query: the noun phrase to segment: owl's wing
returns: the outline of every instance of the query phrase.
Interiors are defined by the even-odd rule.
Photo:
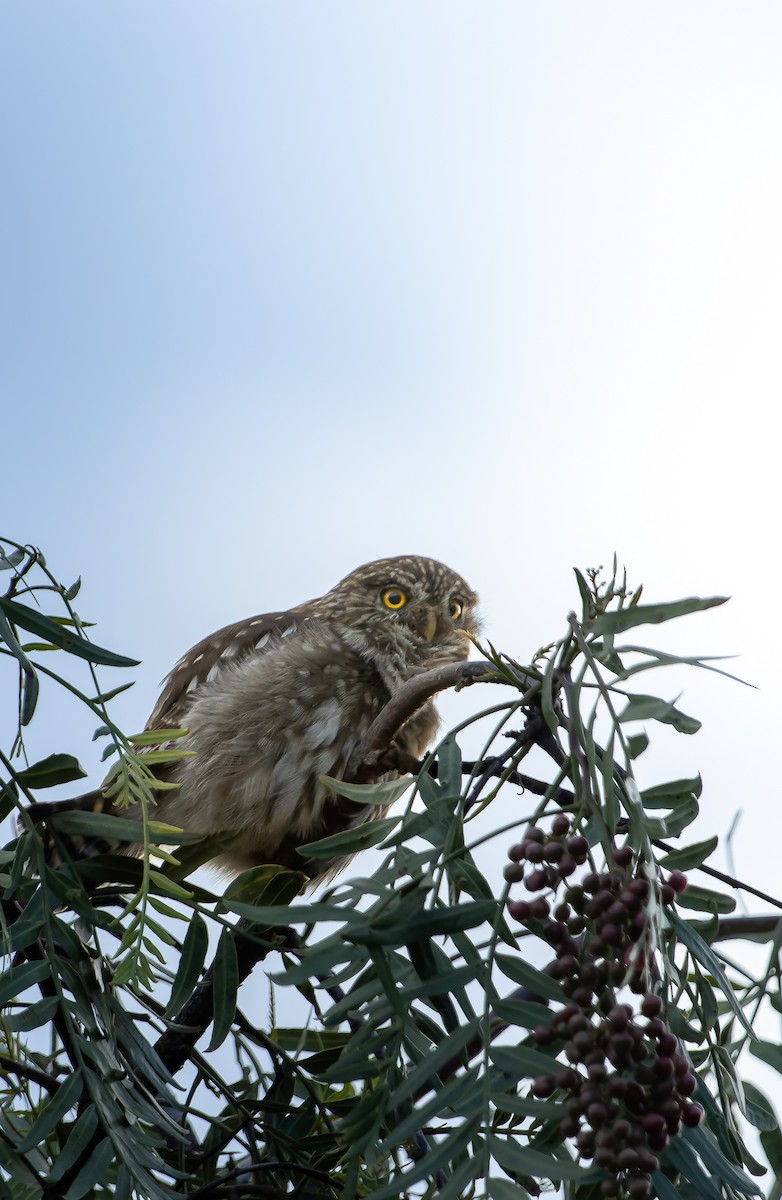
[[[193,646],[175,665],[164,681],[163,689],[146,725],[147,730],[176,727],[180,725],[197,691],[206,683],[216,679],[225,667],[238,662],[252,654],[261,654],[280,637],[293,632],[311,611],[312,601],[288,610],[255,616],[224,627]]]

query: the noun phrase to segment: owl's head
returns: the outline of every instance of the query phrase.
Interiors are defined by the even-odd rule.
[[[413,556],[401,556],[368,563],[353,571],[323,598],[340,623],[363,633],[379,650],[403,657],[410,667],[421,670],[469,657],[470,643],[465,634],[474,635],[478,632],[477,596],[464,579],[445,565],[433,559]]]

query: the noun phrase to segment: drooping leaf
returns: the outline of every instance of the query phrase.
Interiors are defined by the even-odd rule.
[[[736,901],[735,897],[690,883],[682,894],[678,896],[677,902],[680,908],[685,908],[698,911],[715,912],[721,914],[733,912],[736,907]]]
[[[678,709],[671,703],[655,696],[637,694],[629,697],[627,705],[618,716],[619,723],[627,723],[632,721],[653,720],[670,725],[681,733],[691,735],[697,732],[701,726],[701,722],[689,716]]]
[[[166,1011],[166,1017],[175,1015],[190,996],[199,978],[204,965],[208,946],[208,932],[205,922],[199,913],[193,913],[183,945],[180,958]]]
[[[25,1153],[32,1149],[49,1136],[68,1111],[75,1106],[82,1094],[83,1084],[81,1071],[77,1070],[63,1081],[54,1094],[38,1115],[33,1124],[16,1148],[21,1153]]]
[[[533,1147],[521,1145],[516,1139],[489,1135],[488,1140],[492,1156],[509,1172],[554,1180],[581,1181],[589,1175],[589,1169],[567,1158],[548,1155]]]
[[[401,816],[394,816],[364,823],[356,827],[298,847],[298,851],[304,858],[326,858],[354,853],[378,845],[398,825]]]
[[[566,1002],[566,998],[559,983],[523,959],[521,955],[513,956],[499,952],[495,957],[495,963],[501,972],[514,982],[529,988],[533,993],[547,999]]]
[[[660,860],[660,865],[666,869],[677,869],[685,871],[699,866],[708,859],[718,844],[719,839],[716,835],[689,846],[674,849],[665,854]]]
[[[234,936],[230,930],[225,929],[221,935],[213,965],[213,988],[214,1008],[213,1031],[208,1050],[214,1050],[223,1042],[229,1031],[235,1017],[239,980],[236,947]]]
[[[139,661],[114,653],[91,642],[72,632],[51,618],[37,612],[27,606],[0,596],[0,606],[9,621],[28,632],[43,638],[52,645],[95,664],[118,667],[131,667],[139,665]]]
[[[413,781],[409,776],[378,783],[364,784],[349,783],[324,775],[320,775],[319,780],[330,791],[355,803],[377,806],[389,806],[402,796],[412,785]]]

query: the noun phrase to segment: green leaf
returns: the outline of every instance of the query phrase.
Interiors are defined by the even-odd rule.
[[[674,911],[668,909],[667,918],[679,940],[712,976],[718,986],[725,996],[732,1010],[752,1040],[756,1041],[756,1035],[735,995],[727,977],[716,955],[695,930]]]
[[[618,721],[622,723],[645,720],[654,720],[671,725],[680,733],[692,735],[700,729],[702,723],[680,711],[671,703],[650,695],[634,695],[629,697],[627,705],[618,716]]]
[[[627,748],[629,760],[634,761],[640,757],[647,748],[649,744],[649,737],[643,732],[627,737]]]
[[[4,1018],[4,1023],[7,1028],[15,1032],[26,1032],[39,1027],[50,1022],[58,1010],[59,1002],[58,996],[45,998],[32,1004],[21,1010]]]
[[[552,1057],[530,1047],[520,1046],[503,1046],[490,1046],[489,1053],[492,1063],[515,1081],[525,1078],[533,1078],[542,1074],[549,1075],[561,1069],[562,1064]]]
[[[389,1183],[368,1195],[366,1200],[397,1200],[417,1181],[427,1176],[434,1176],[440,1170],[449,1166],[481,1126],[481,1114],[477,1113],[451,1132],[409,1169],[404,1172],[396,1172]]]
[[[495,957],[495,964],[503,974],[514,982],[530,988],[533,992],[544,998],[557,1001],[566,1002],[566,998],[558,982],[524,960],[521,955],[515,956],[499,953]]]
[[[208,947],[208,933],[206,924],[200,914],[194,913],[184,941],[180,958],[165,1015],[170,1017],[179,1012],[183,1005],[192,993],[199,979],[205,960]]]
[[[0,607],[11,622],[30,633],[43,638],[53,645],[94,664],[118,667],[131,667],[139,665],[139,661],[109,651],[83,638],[64,627],[51,618],[36,612],[27,606],[0,596]]]
[[[680,779],[666,782],[646,789],[640,794],[644,808],[652,809],[671,808],[688,800],[690,796],[700,797],[702,793],[702,779],[699,775],[692,778]]]
[[[395,921],[389,928],[369,923],[362,926],[357,925],[344,931],[343,937],[349,941],[369,945],[407,945],[412,941],[435,936],[445,936],[456,931],[475,927],[492,919],[497,909],[497,902],[479,901],[454,906],[420,911],[405,921]]]
[[[326,775],[319,775],[319,781],[330,791],[355,803],[386,807],[391,805],[398,799],[411,787],[413,780],[409,777],[405,777],[380,783],[362,784],[349,783]]]
[[[49,787],[70,782],[86,777],[87,773],[75,757],[62,753],[55,753],[23,770],[17,774],[16,779],[21,785],[31,790]]]
[[[96,1184],[102,1180],[108,1170],[116,1160],[117,1156],[113,1142],[107,1138],[100,1142],[90,1155],[86,1162],[65,1194],[64,1200],[79,1200],[92,1190]]]
[[[779,1130],[779,1123],[774,1112],[772,1104],[760,1089],[750,1081],[745,1079],[743,1083],[745,1095],[745,1114],[749,1122],[756,1128],[762,1131],[769,1132]],[[756,1042],[751,1048],[754,1054],[757,1045]]]
[[[736,901],[735,897],[696,885],[689,884],[684,892],[676,898],[679,907],[699,911],[715,912],[721,914],[733,912],[736,907]]]
[[[98,1115],[94,1105],[90,1104],[79,1117],[71,1128],[66,1142],[59,1154],[46,1180],[47,1184],[59,1181],[70,1169],[80,1156],[90,1141],[98,1123]]]
[[[692,1146],[710,1172],[727,1185],[735,1188],[745,1195],[761,1195],[761,1188],[734,1163],[728,1160],[721,1150],[713,1134],[702,1126],[694,1128],[683,1128],[682,1135]]]
[[[677,848],[664,855],[660,860],[659,865],[666,869],[688,870],[700,866],[712,853],[718,844],[719,839],[716,835],[712,837],[685,847]]]
[[[552,1015],[551,1010],[539,1003],[510,998],[506,1000],[495,1000],[492,1011],[502,1020],[508,1023],[533,1030],[536,1026],[550,1024]]]
[[[354,853],[379,844],[398,824],[401,819],[400,815],[364,823],[356,827],[298,847],[298,853],[305,858],[326,858]]]
[[[231,930],[225,929],[221,936],[213,964],[214,1000],[213,1034],[207,1050],[211,1051],[221,1045],[228,1033],[235,1016],[239,981],[236,947],[234,937]]]
[[[492,1176],[487,1180],[489,1200],[530,1200],[529,1194],[520,1184],[514,1183],[508,1180]]]
[[[396,1109],[402,1103],[424,1089],[442,1067],[460,1055],[470,1040],[479,1030],[479,1020],[476,1018],[455,1030],[441,1041],[424,1060],[413,1068],[392,1093],[389,1103],[389,1110]],[[438,1079],[436,1086],[441,1086]]]
[[[234,879],[223,895],[223,901],[239,901],[245,904],[256,905],[286,905],[302,892],[308,881],[308,877],[303,872],[294,871],[272,864],[267,864],[243,872]]]
[[[770,1042],[756,1038],[749,1046],[750,1052],[752,1055],[765,1063],[780,1074],[782,1074],[782,1045]]]
[[[590,1170],[568,1159],[556,1157],[544,1153],[529,1146],[522,1146],[514,1139],[506,1139],[490,1134],[488,1140],[491,1154],[502,1167],[509,1172],[554,1180],[581,1181],[589,1175]]]
[[[52,1133],[56,1126],[70,1109],[77,1103],[82,1094],[83,1088],[82,1071],[78,1070],[63,1081],[49,1101],[40,1112],[30,1129],[16,1148],[19,1153],[26,1153],[31,1150]]]
[[[524,1096],[520,1096],[506,1092],[498,1093],[493,1092],[491,1096],[491,1102],[498,1111],[515,1115],[530,1116],[546,1119],[562,1116],[562,1105],[560,1101],[546,1101]]]
[[[35,709],[39,692],[39,681],[33,666],[16,638],[12,627],[4,613],[0,607],[0,637],[7,645],[11,653],[19,662],[22,674],[22,694],[20,712],[20,724],[25,725],[29,724]]]
[[[594,620],[592,628],[595,633],[618,633],[637,626],[648,624],[659,624],[694,612],[701,611],[724,604],[730,597],[717,596],[706,598],[689,598],[674,602],[646,605],[638,605],[617,611],[603,613]]]
[[[48,962],[35,961],[12,966],[0,976],[0,1007],[4,1006],[9,1000],[14,1000],[32,986],[49,977],[50,969]]]

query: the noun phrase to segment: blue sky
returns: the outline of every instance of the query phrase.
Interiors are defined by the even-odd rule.
[[[682,705],[706,722],[697,739],[666,739],[643,784],[701,769],[708,808],[697,830],[724,834],[739,807],[745,810],[734,843],[737,872],[777,887],[778,853],[757,831],[769,827],[772,783],[766,761],[779,735],[777,601],[780,583],[777,431],[782,320],[782,9],[776,3],[8,3],[0,13],[0,388],[3,396],[3,532],[42,547],[56,573],[84,577],[83,616],[99,621],[95,637],[143,660],[136,685],[117,709],[129,729],[143,725],[160,679],[179,654],[211,629],[250,613],[283,607],[322,592],[364,560],[396,553],[424,552],[449,562],[483,594],[487,635],[519,659],[558,636],[577,601],[570,568],[607,562],[615,550],[650,598],[732,593],[732,604],[660,636],[667,647],[739,654],[736,669],[760,686],[757,693],[708,678],[687,680]],[[75,749],[51,740],[82,739],[84,760],[95,769],[88,732],[69,719],[31,729],[32,750]],[[448,713],[465,715],[475,693],[448,702]]]

